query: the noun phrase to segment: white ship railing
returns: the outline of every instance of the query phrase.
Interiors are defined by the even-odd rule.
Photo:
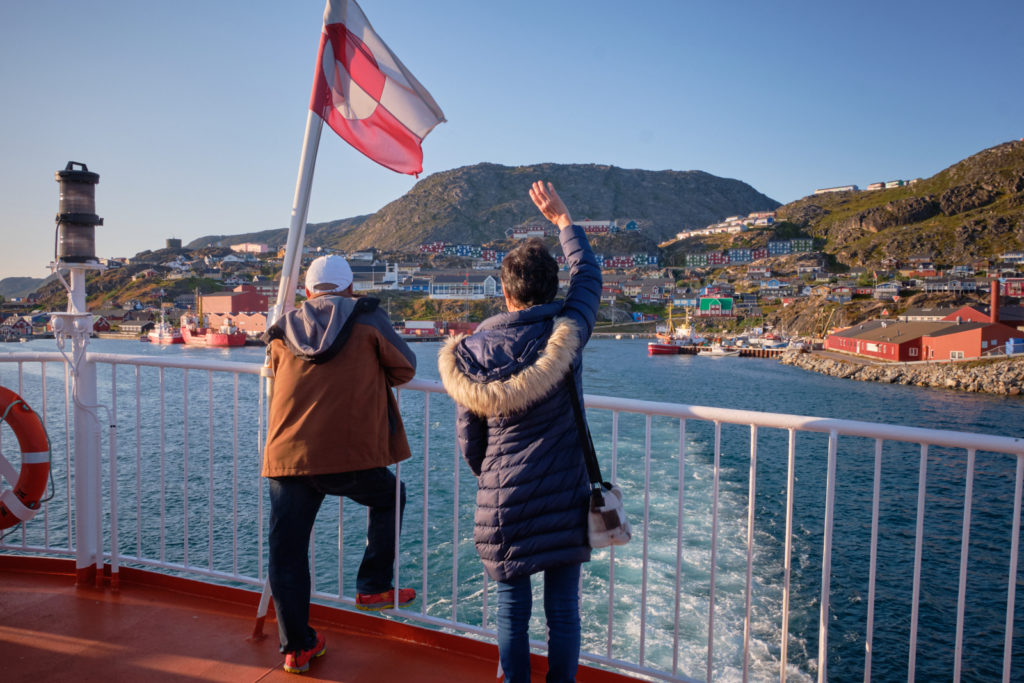
[[[1005,623],[986,625],[1003,636],[1002,681],[1022,676],[1020,644],[1013,649],[1024,455],[1022,439],[843,420],[662,403],[589,395],[585,399],[607,477],[626,471],[635,476],[622,479],[635,536],[627,547],[598,551],[585,569],[585,597],[598,591],[607,597],[607,619],[584,619],[584,661],[661,681],[757,680],[752,665],[753,606],[763,554],[754,528],[774,511],[758,508],[758,483],[768,462],[785,463],[785,493],[780,502],[785,523],[778,636],[766,656],[776,664],[778,681],[799,675],[828,681],[834,529],[840,449],[863,440],[874,447],[866,610],[860,662],[847,662],[832,677],[872,679],[873,660],[890,644],[875,642],[876,593],[883,478],[883,454],[906,444],[918,452],[912,578],[902,590],[910,605],[905,666],[909,682],[917,676],[923,562],[930,539],[925,523],[930,451],[952,449],[965,459],[962,497],[955,503],[961,516],[958,567],[955,624],[925,624],[954,648],[952,681],[962,680],[965,613],[971,589],[969,563],[973,508],[1012,520],[1003,594],[980,599],[1005,602]],[[158,569],[194,578],[261,588],[266,578],[265,544],[268,513],[259,467],[265,429],[266,383],[257,364],[90,353],[85,362],[98,368],[98,406],[79,406],[102,426],[103,448],[83,462],[73,460],[74,381],[63,354],[30,352],[0,354],[0,383],[22,395],[44,417],[53,448],[53,491],[35,519],[7,531],[0,541],[4,552],[75,556],[78,564],[117,574],[121,565]],[[415,456],[396,468],[409,489],[406,523],[396,564],[396,582],[419,587],[419,608],[389,611],[391,615],[476,638],[494,639],[492,593],[472,546],[473,481],[465,475],[453,437],[453,409],[440,383],[416,379],[398,391]],[[807,463],[825,459],[820,559],[821,586],[818,601],[817,655],[794,667],[789,649],[794,608],[791,583],[796,515],[803,511],[796,483],[802,472]],[[703,662],[681,661],[689,612],[681,602],[694,586],[683,578],[693,562],[685,557],[688,470],[706,465],[711,476],[709,557],[701,562]],[[345,523],[346,504],[339,502],[336,514],[322,511],[313,542],[314,598],[321,602],[352,606],[344,569],[359,557],[345,543],[358,547],[364,530],[359,521]],[[738,590],[720,585],[718,554],[725,543],[743,555],[742,644],[733,664],[724,664],[720,644],[740,637],[719,627],[720,597]],[[723,538],[720,498],[724,457],[735,459],[747,461],[744,539]],[[976,499],[974,487],[978,453],[1006,459],[1013,474],[1012,493],[997,500]],[[670,532],[655,530],[651,479],[672,476],[677,497]],[[675,595],[670,614],[651,619],[649,601],[668,582]],[[797,435],[824,435],[824,448],[797,451]],[[430,576],[449,572],[451,588],[436,595]],[[648,645],[656,638],[671,655],[649,656]],[[6,437],[0,444],[16,464],[17,443]],[[785,438],[784,448],[763,445],[770,432]],[[335,578],[324,581],[316,565],[331,565]],[[707,452],[697,453],[697,433],[706,433]],[[623,422],[643,419],[643,430],[623,429]],[[618,578],[640,565],[639,580]],[[86,542],[76,541],[77,525],[87,527]],[[628,646],[621,644],[622,631],[636,636]],[[77,478],[103,483],[80,489]],[[407,520],[419,517],[419,539]],[[439,572],[439,552],[451,554]]]

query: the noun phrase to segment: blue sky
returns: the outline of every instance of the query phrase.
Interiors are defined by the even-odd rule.
[[[1016,0],[876,2],[520,0],[514,3],[467,0],[364,0],[361,5],[376,30],[433,95],[448,117],[424,143],[424,175],[472,164],[596,163],[651,170],[699,170],[741,180],[784,204],[819,187],[928,176],[984,148],[1024,136],[1023,40],[1024,4]],[[130,2],[126,0],[59,1],[7,2],[0,6],[0,277],[48,275],[59,192],[53,174],[70,160],[83,162],[102,177],[97,188],[97,254],[124,257],[163,246],[166,239],[235,234],[288,226],[323,11],[322,0]],[[385,170],[362,156],[324,128],[308,217],[315,222],[374,212],[411,189],[416,179]]]

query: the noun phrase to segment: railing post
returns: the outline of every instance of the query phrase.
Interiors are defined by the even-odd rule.
[[[100,468],[100,430],[97,399],[97,376],[96,365],[86,359],[86,349],[92,325],[92,315],[86,312],[85,299],[85,270],[80,268],[73,268],[70,273],[69,310],[67,314],[54,314],[52,323],[59,348],[63,350],[65,341],[70,337],[72,344],[72,398],[74,406],[74,427],[75,527],[76,585],[99,584],[102,580],[102,498]]]

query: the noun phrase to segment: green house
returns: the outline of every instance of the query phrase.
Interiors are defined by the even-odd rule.
[[[697,315],[705,317],[734,316],[734,302],[732,297],[705,297],[700,299],[698,306]]]

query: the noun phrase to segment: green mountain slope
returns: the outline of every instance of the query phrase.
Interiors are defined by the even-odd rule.
[[[384,207],[375,214],[308,226],[306,244],[350,250],[372,247],[388,250],[415,251],[420,243],[436,241],[483,244],[504,239],[507,228],[542,220],[526,193],[533,180],[544,179],[554,183],[577,220],[637,220],[652,241],[660,241],[684,229],[701,227],[730,215],[777,208],[778,203],[741,181],[721,178],[699,171],[652,171],[623,169],[612,166],[543,164],[519,167],[479,164],[433,174],[417,183],[407,194]],[[286,229],[228,237],[203,237],[187,246],[259,241],[277,247],[286,240]]]
[[[826,240],[825,251],[834,255],[839,262],[851,266],[878,266],[885,257],[905,258],[921,254],[947,265],[994,257],[1006,251],[1019,250],[1024,246],[1024,141],[1013,141],[992,147],[959,162],[932,177],[907,186],[885,190],[833,193],[810,196],[784,206],[777,211],[778,219],[796,224],[812,235]]]

